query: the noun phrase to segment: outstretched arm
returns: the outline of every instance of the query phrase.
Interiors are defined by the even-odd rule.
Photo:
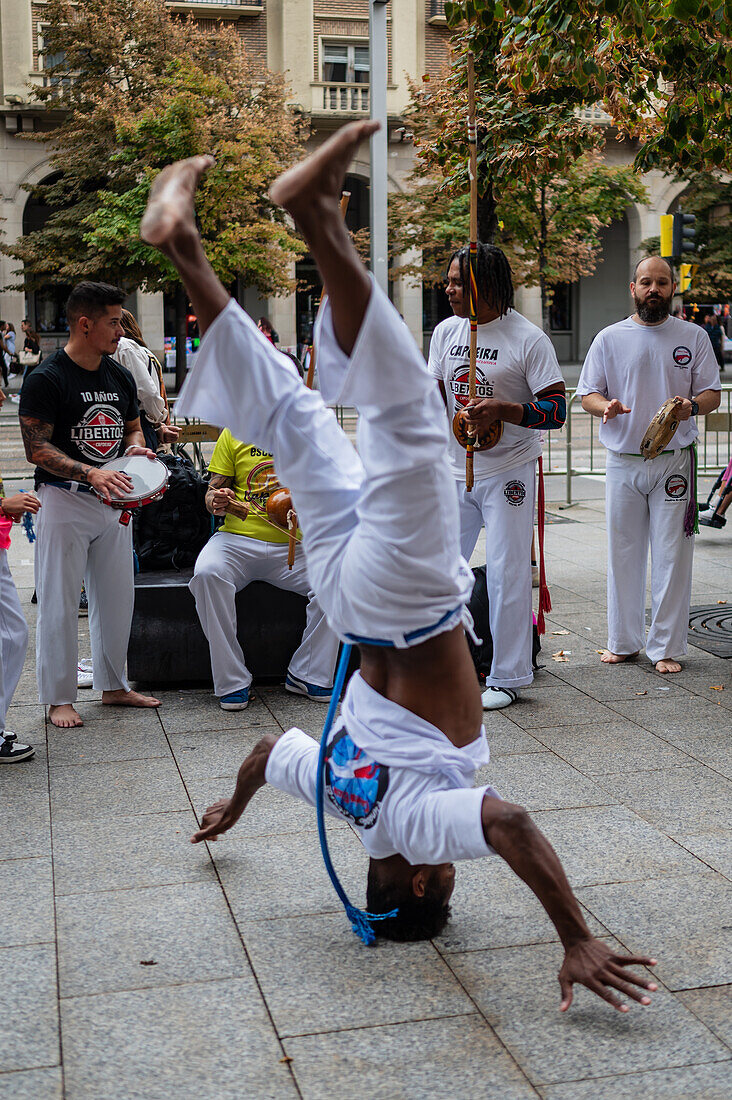
[[[482,822],[485,839],[536,895],[554,924],[565,950],[565,957],[559,975],[562,998],[560,1010],[565,1011],[571,1006],[574,983],[581,983],[622,1012],[628,1012],[628,1007],[614,994],[614,989],[644,1005],[650,1004],[650,999],[633,986],[653,992],[657,987],[655,983],[627,972],[623,968],[629,965],[656,965],[653,958],[616,955],[608,945],[590,933],[558,857],[550,844],[523,808],[486,795],[482,804]]]
[[[631,409],[617,399],[609,399],[597,391],[582,397],[582,408],[592,415],[601,418],[604,424],[619,415],[631,413]]]
[[[205,840],[213,841],[236,824],[256,791],[266,784],[265,771],[269,756],[278,738],[269,733],[260,740],[242,764],[239,770],[234,794],[231,798],[218,801],[206,810],[201,823],[201,827],[191,838],[191,843],[195,844]]]

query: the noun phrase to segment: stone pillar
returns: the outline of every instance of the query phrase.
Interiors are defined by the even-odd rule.
[[[541,295],[539,286],[531,287],[517,287],[515,294],[515,309],[539,328],[543,328],[543,322],[541,306]]]
[[[149,293],[138,290],[136,294],[136,317],[146,343],[153,354],[158,358],[160,362],[164,364],[164,335],[163,296],[162,292]]]

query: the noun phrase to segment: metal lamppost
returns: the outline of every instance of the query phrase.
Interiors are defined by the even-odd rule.
[[[371,0],[370,9],[369,43],[370,51],[370,118],[381,123],[381,129],[371,136],[370,218],[371,230],[371,243],[370,247],[371,269],[377,284],[384,292],[388,294],[387,192],[387,152],[388,134],[387,111],[387,30],[386,7],[388,0]]]

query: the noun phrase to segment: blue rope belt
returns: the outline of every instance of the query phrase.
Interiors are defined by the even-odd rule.
[[[351,923],[353,932],[367,945],[374,944],[376,936],[372,926],[372,922],[397,916],[398,908],[384,914],[371,914],[352,905],[349,900],[337,876],[330,857],[326,835],[324,813],[326,752],[328,740],[340,699],[353,646],[344,644],[341,652],[332,695],[325,721],[320,747],[317,770],[316,803],[318,834],[322,853],[327,873]]]

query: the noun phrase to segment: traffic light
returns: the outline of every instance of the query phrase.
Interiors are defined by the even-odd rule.
[[[679,292],[682,294],[688,290],[692,281],[694,265],[681,263],[680,267],[679,276]]]
[[[696,219],[695,215],[687,214],[678,211],[673,216],[673,250],[672,254],[675,261],[679,262],[687,254],[696,250],[694,223]]]
[[[660,255],[664,258],[671,260],[673,256],[673,239],[674,215],[660,215]]]

